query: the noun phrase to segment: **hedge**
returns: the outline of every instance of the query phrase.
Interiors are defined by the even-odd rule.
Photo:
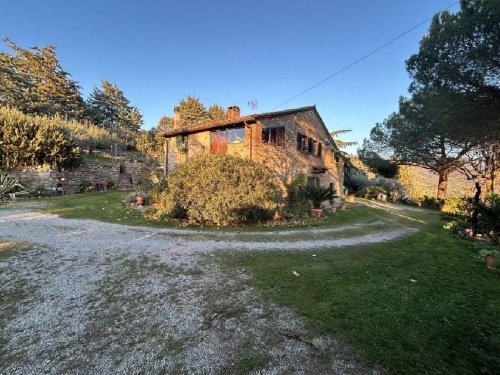
[[[193,222],[202,223],[210,223],[218,225],[227,225],[263,221],[272,218],[273,213],[277,206],[278,190],[275,181],[269,172],[264,166],[253,161],[235,156],[216,154],[204,154],[187,161],[170,175],[167,180],[168,190],[158,195],[160,209],[176,217],[183,217]]]

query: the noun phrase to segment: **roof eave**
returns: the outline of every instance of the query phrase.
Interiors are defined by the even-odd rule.
[[[207,131],[230,126],[234,125],[251,123],[255,121],[255,116],[245,116],[240,118],[232,120],[222,122],[212,123],[204,123],[188,126],[190,127],[181,127],[168,130],[161,133],[161,136],[168,138],[179,135],[196,133],[198,132]]]

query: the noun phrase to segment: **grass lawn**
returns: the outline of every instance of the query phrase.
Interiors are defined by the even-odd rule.
[[[154,226],[171,226],[174,224],[167,222],[161,222],[145,219],[141,211],[130,208],[123,202],[123,198],[131,192],[113,191],[111,192],[98,192],[47,198],[48,205],[46,211],[57,215],[64,218],[77,219],[92,219],[107,222],[117,223],[129,225]]]
[[[319,334],[331,333],[351,344],[362,359],[383,366],[391,374],[500,374],[500,271],[487,271],[484,262],[476,260],[468,242],[452,236],[441,228],[443,224],[437,212],[426,210],[412,210],[408,215],[420,221],[414,221],[377,209],[361,206],[349,206],[347,211],[340,211],[319,222],[300,225],[294,228],[321,227],[380,222],[391,230],[398,226],[409,226],[421,229],[418,233],[401,239],[373,244],[302,252],[284,251],[225,252],[218,260],[223,266],[239,270],[244,269],[254,275],[247,282],[261,291],[273,301],[291,308],[306,320]],[[171,226],[176,224],[143,219],[141,212],[129,208],[121,201],[126,192],[110,192],[75,195],[48,199],[48,211],[66,218],[92,219],[130,225]],[[236,227],[228,230],[289,230],[293,228],[285,226],[271,227]],[[272,241],[299,240],[303,235],[291,233],[286,236],[273,236]],[[346,231],[343,235],[363,235],[361,228]],[[304,239],[310,239],[317,234],[304,234]],[[209,232],[189,236],[211,236]],[[292,275],[293,270],[301,273],[299,277]]]
[[[46,212],[52,213],[64,218],[75,219],[90,219],[127,225],[161,227],[174,227],[180,224],[175,221],[169,221],[149,220],[144,217],[141,211],[130,208],[123,202],[123,198],[131,192],[113,191],[111,192],[95,192],[84,194],[78,194],[46,198],[42,200],[48,203]],[[328,214],[324,220],[318,221],[306,221],[302,224],[296,224],[292,226],[284,225],[263,225],[238,226],[223,228],[225,230],[236,230],[240,231],[257,230],[269,231],[278,230],[287,230],[295,228],[320,227],[343,224],[359,223],[364,221],[369,222],[375,219],[373,215],[365,216],[366,208],[357,206],[349,206],[347,211],[339,211],[335,214]],[[372,210],[377,213],[377,217],[389,217],[390,215],[382,211]],[[202,227],[195,225],[187,226],[202,229],[220,229],[214,226],[208,226]]]
[[[423,210],[417,215],[429,222],[420,233],[395,241],[337,249],[308,252],[276,252],[228,253],[220,260],[225,265],[249,271],[255,276],[248,282],[262,291],[272,300],[295,310],[315,329],[323,333],[332,333],[352,344],[362,359],[381,365],[392,374],[500,374],[500,272],[487,270],[484,263],[475,259],[466,241],[453,237],[441,229],[442,224],[437,213]],[[377,210],[361,207],[370,215]],[[300,277],[293,276],[292,271],[300,272]]]

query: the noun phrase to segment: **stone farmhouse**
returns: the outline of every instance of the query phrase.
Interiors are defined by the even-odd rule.
[[[163,133],[165,140],[165,172],[170,173],[191,157],[207,152],[235,154],[259,162],[266,166],[277,179],[284,199],[287,195],[286,184],[290,183],[297,174],[301,173],[305,175],[309,184],[335,188],[339,196],[343,194],[344,160],[315,106],[311,106],[274,112],[240,116],[240,108],[231,105],[228,109],[228,119],[224,121],[199,123],[183,127],[179,126],[180,122],[180,112],[174,107],[174,126]]]

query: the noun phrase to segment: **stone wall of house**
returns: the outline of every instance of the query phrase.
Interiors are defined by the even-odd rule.
[[[187,138],[187,150],[180,151],[178,150],[176,137],[168,138],[168,167],[169,171],[173,171],[180,165],[190,158],[203,153],[210,152],[211,148],[210,137],[210,131],[204,131],[199,133],[189,134]],[[250,157],[250,127],[245,127],[245,140],[243,143],[235,144],[228,144],[226,152],[232,155],[237,155],[243,157]]]
[[[263,164],[267,167],[276,178],[285,202],[287,195],[287,186],[300,172],[307,177],[317,177],[321,186],[326,187],[332,185],[340,196],[343,196],[344,169],[343,160],[336,161],[333,145],[329,141],[329,135],[314,110],[285,115],[281,115],[274,118],[263,118],[256,123],[245,126],[245,138],[242,144],[227,144],[227,153],[251,159]],[[188,135],[187,140],[188,147],[186,152],[179,152],[175,136],[168,139],[168,169],[170,173],[191,157],[204,152],[210,152],[210,130]],[[285,130],[285,147],[280,147],[262,143],[262,132],[265,127],[283,126]],[[302,152],[297,149],[297,132],[322,143],[322,153],[321,157]]]
[[[315,177],[319,179],[320,185],[324,187],[333,186],[339,195],[343,195],[344,169],[342,158],[336,163],[334,149],[329,140],[329,136],[313,110],[304,112],[299,112],[274,118],[267,118],[259,120],[261,126],[254,127],[253,159],[266,165],[280,181],[280,187],[283,192],[283,198],[287,196],[286,186],[300,173],[308,177]],[[285,130],[285,148],[261,143],[262,128],[284,126]],[[322,143],[322,153],[321,157],[305,153],[297,149],[297,132]]]
[[[124,161],[111,164],[83,163],[78,168],[70,170],[62,170],[45,167],[39,167],[13,171],[8,174],[16,177],[30,189],[46,193],[59,194],[72,194],[80,192],[80,188],[83,181],[90,181],[94,190],[107,190],[108,182],[113,181],[118,189],[125,190],[134,188],[151,170],[145,163],[139,162]]]

